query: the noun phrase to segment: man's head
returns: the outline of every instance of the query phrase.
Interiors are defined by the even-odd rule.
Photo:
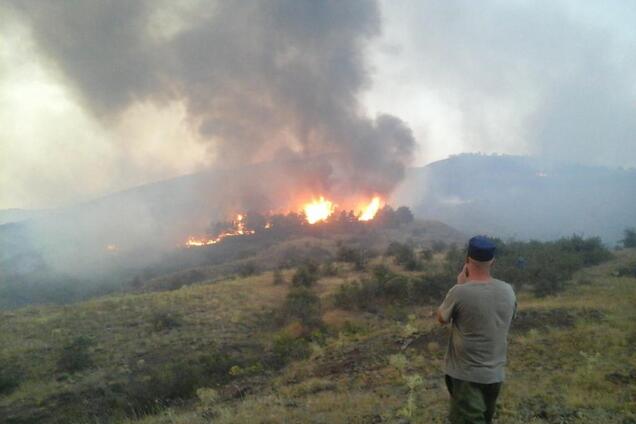
[[[479,273],[488,273],[494,261],[496,246],[491,240],[484,236],[475,236],[470,239],[468,244],[467,261],[470,268],[472,268]]]

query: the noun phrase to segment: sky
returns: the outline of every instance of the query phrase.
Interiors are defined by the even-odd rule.
[[[54,7],[50,3],[25,0],[0,7],[0,209],[57,207],[137,185],[243,160],[262,160],[264,151],[286,148],[320,152],[339,147],[347,141],[328,142],[327,138],[345,139],[350,131],[375,146],[367,162],[383,158],[379,137],[390,139],[392,153],[398,149],[408,165],[422,165],[462,152],[521,154],[607,166],[636,167],[636,25],[636,3],[621,1],[414,1],[350,2],[346,8],[326,7],[327,12],[270,8],[254,11],[239,2],[238,13],[193,0],[122,3],[102,2],[113,7]],[[261,17],[280,12],[285,19],[316,25],[278,27]],[[283,54],[270,61],[263,53],[269,46],[277,52],[285,45]],[[223,25],[208,15],[242,18]],[[250,91],[236,95],[235,81],[244,82]],[[354,143],[347,145],[354,157],[360,148]],[[356,115],[345,124],[338,115]],[[417,147],[411,152],[409,127]],[[214,31],[202,24],[215,22]],[[292,141],[271,143],[289,136]],[[245,144],[240,137],[257,139]],[[244,114],[250,117],[249,125],[242,121]],[[289,7],[283,0],[272,5]],[[262,23],[250,25],[252,18]]]

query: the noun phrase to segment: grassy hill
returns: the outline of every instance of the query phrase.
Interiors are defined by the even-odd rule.
[[[281,422],[346,423],[404,422],[443,423],[448,404],[441,368],[448,332],[431,318],[439,298],[417,304],[392,301],[390,290],[375,304],[361,308],[341,308],[338,296],[343,285],[372,278],[381,269],[409,282],[409,287],[448,266],[447,255],[441,251],[411,272],[396,264],[393,257],[381,256],[371,259],[361,271],[354,264],[335,261],[329,271],[322,274],[311,290],[321,298],[320,323],[310,329],[307,323],[283,318],[295,268],[282,271],[283,283],[277,283],[270,271],[243,278],[232,277],[168,291],[114,295],[68,306],[30,307],[0,314],[0,421],[10,423],[92,423],[96,422],[145,423],[277,423]],[[508,378],[498,409],[498,423],[636,423],[636,279],[623,271],[636,265],[636,250],[625,248],[604,264],[580,269],[568,279],[565,290],[540,299],[521,287],[518,292],[520,308],[510,339]],[[446,281],[443,291],[453,283]]]
[[[424,167],[409,169],[406,178],[397,192],[393,195],[395,203],[409,205],[415,215],[442,220],[446,223],[468,233],[496,233],[503,237],[548,240],[576,233],[601,236],[606,243],[615,243],[621,238],[623,228],[635,225],[633,211],[636,206],[636,169],[626,169],[589,166],[573,163],[551,161],[534,157],[501,155],[461,154],[430,164]]]

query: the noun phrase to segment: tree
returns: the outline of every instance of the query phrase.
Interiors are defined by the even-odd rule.
[[[406,224],[413,222],[414,218],[413,214],[409,208],[405,206],[400,206],[395,212],[395,218],[399,225]]]
[[[627,248],[632,248],[636,247],[636,228],[628,228],[624,230],[624,239],[620,241],[622,242],[624,247]]]

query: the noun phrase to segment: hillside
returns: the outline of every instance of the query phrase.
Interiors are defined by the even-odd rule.
[[[500,238],[535,239],[548,240],[573,234],[598,235],[606,242],[612,244],[620,239],[624,228],[636,226],[636,170],[587,166],[574,163],[558,162],[522,156],[462,154],[418,168],[410,169],[405,180],[393,197],[396,203],[408,205],[417,216],[440,220],[465,232],[495,234]]]
[[[290,311],[291,279],[298,271],[293,268],[283,270],[281,283],[270,271],[242,278],[235,276],[168,291],[115,295],[63,307],[30,307],[0,314],[0,418],[6,423],[57,423],[82,422],[165,423],[390,422],[443,423],[447,398],[440,369],[447,333],[432,320],[432,312],[452,282],[429,279],[449,265],[455,267],[451,253],[437,252],[411,272],[388,256],[372,257],[362,270],[352,263],[337,261],[324,270],[311,290],[321,299],[318,325],[308,320],[281,320],[280,311]],[[636,366],[634,325],[636,297],[636,283],[630,267],[636,266],[636,251],[625,249],[603,264],[581,269],[565,281],[565,290],[540,298],[523,286],[518,287],[520,310],[511,333],[509,374],[498,413],[498,423],[625,423],[636,418]],[[346,299],[356,299],[350,281],[371,281],[385,273],[395,274],[381,298],[358,298],[367,306],[347,307]],[[417,304],[400,302],[402,289],[420,299]],[[299,311],[305,317],[312,304]]]
[[[38,211],[0,211],[0,222],[18,220],[0,226],[0,267],[10,273],[25,274],[43,271],[99,284],[111,284],[114,273],[122,280],[160,262],[190,235],[204,233],[211,223],[235,212],[238,204],[259,210],[276,209],[278,197],[294,196],[288,174],[299,168],[306,169],[309,187],[313,177],[325,171],[320,157],[313,161],[288,161],[264,163],[236,169],[219,169],[152,183],[56,210]],[[442,222],[465,233],[487,233],[501,238],[536,239],[548,240],[573,234],[598,235],[609,245],[617,242],[625,228],[636,226],[633,212],[636,208],[636,171],[585,166],[568,163],[548,162],[528,157],[464,154],[408,171],[405,180],[391,198],[392,206],[408,205],[418,219]],[[107,246],[116,246],[118,254],[110,254]]]

